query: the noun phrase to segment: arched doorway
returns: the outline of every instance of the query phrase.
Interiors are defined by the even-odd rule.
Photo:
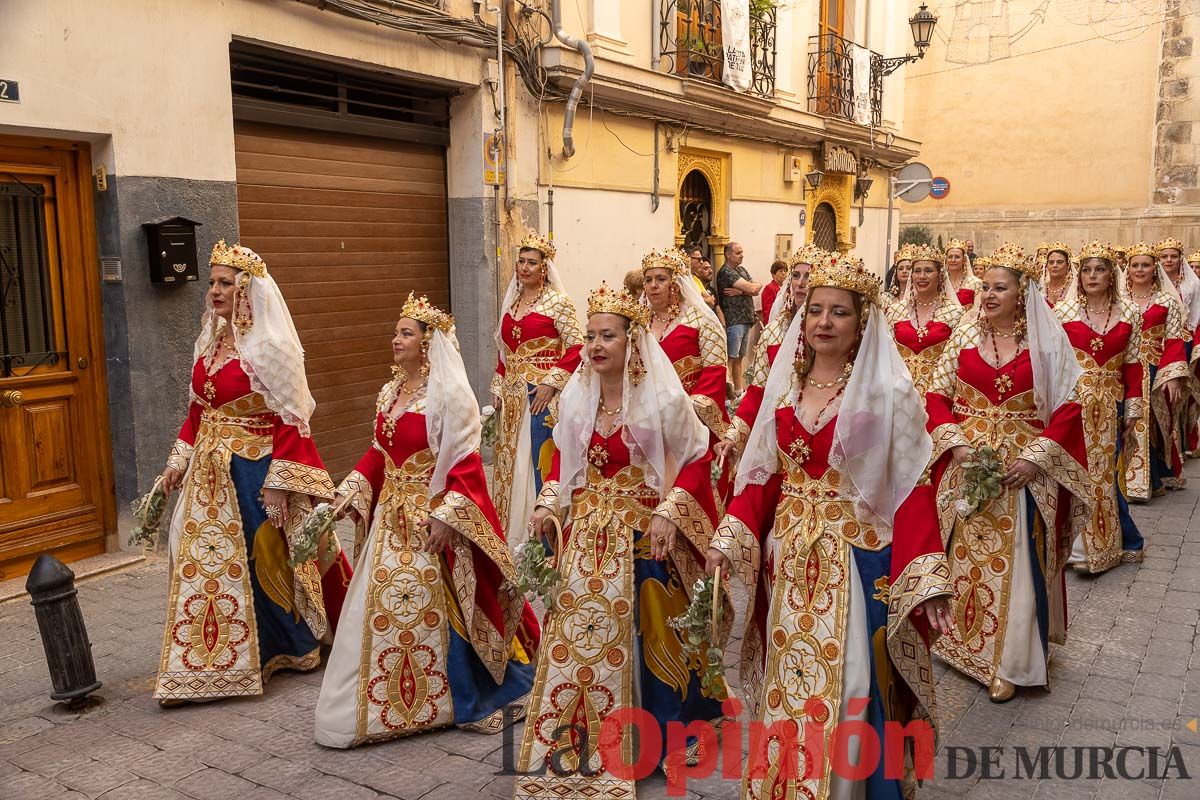
[[[712,234],[713,204],[712,192],[707,179],[699,170],[692,170],[685,176],[680,188],[679,197],[679,217],[681,225],[680,233],[685,247],[699,246],[705,258],[711,261],[712,256],[709,238]]]
[[[837,220],[836,213],[832,205],[826,202],[822,202],[815,208],[812,219],[812,243],[825,250],[832,252],[837,251]]]

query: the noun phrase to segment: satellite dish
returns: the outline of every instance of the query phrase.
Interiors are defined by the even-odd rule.
[[[929,196],[932,177],[932,173],[928,166],[919,162],[912,162],[903,167],[897,175],[895,186],[896,196],[907,202],[914,203],[920,202]]]

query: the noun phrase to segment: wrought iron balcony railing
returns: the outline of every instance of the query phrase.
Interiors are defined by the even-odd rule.
[[[855,54],[857,45],[835,34],[826,33],[809,37],[808,106],[811,112],[862,124],[869,118],[871,125],[878,126],[882,119],[883,76],[874,66],[880,55],[866,50],[867,90],[865,97],[857,97],[855,90]],[[856,112],[860,101],[863,105],[862,115]]]
[[[721,82],[724,63],[722,45],[721,0],[659,0],[660,23],[659,27],[661,68],[668,72],[683,76]],[[764,97],[774,96],[775,77],[777,9],[773,6],[751,2],[750,22],[752,81],[751,92]]]

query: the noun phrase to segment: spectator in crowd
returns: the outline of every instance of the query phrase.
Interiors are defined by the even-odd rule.
[[[720,301],[724,314],[727,337],[729,369],[736,396],[744,392],[744,376],[743,371],[750,330],[756,322],[753,299],[761,290],[761,285],[753,281],[750,274],[743,265],[744,249],[739,243],[731,241],[724,246],[725,263],[718,272],[717,285]]]
[[[707,262],[703,257],[703,250],[696,245],[687,250],[689,258],[691,273],[702,298],[710,307],[715,309],[716,301],[712,293],[710,284],[712,277],[711,264],[705,269]]]
[[[625,290],[634,298],[640,298],[643,292],[644,286],[644,276],[641,268],[636,268],[627,272],[623,280]]]
[[[782,287],[789,269],[787,262],[780,260],[775,260],[770,267],[772,280],[766,284],[761,296],[761,315],[764,329],[770,321],[770,312],[779,291]]]
[[[966,255],[972,268],[977,257],[975,250],[975,244],[973,240],[969,239],[966,242]]]

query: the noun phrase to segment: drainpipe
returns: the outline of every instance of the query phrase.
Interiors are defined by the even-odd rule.
[[[577,50],[584,58],[584,71],[576,80],[567,100],[562,132],[563,144],[563,154],[567,159],[576,154],[573,139],[573,125],[577,108],[581,99],[583,88],[594,74],[595,67],[593,55],[590,46],[584,41],[569,35],[563,27],[561,16],[561,0],[552,0],[552,20],[555,36],[564,46]]]

